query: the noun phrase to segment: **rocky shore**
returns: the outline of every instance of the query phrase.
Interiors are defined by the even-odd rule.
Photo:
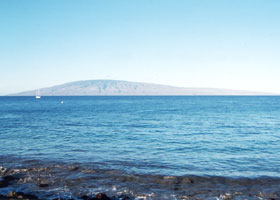
[[[7,168],[0,166],[0,200],[245,200],[243,199],[252,200],[280,200],[280,179],[275,177],[243,178],[212,177],[204,176],[174,176],[130,174],[116,170],[107,170],[82,166],[78,164],[73,165],[57,164],[48,164],[42,165],[42,163],[32,162],[31,166],[27,167]]]
[[[127,196],[109,197],[106,194],[102,193],[98,193],[96,196],[92,197],[91,197],[84,195],[85,196],[74,198],[76,199],[70,198],[55,198],[52,200],[73,200],[77,199],[86,200],[130,200],[131,198]],[[0,195],[0,200],[40,200],[36,195],[23,193],[24,192],[10,192],[9,194],[5,195]]]
[[[49,200],[146,200],[146,198],[136,198],[132,196],[122,195],[109,196],[104,193],[98,193],[94,195],[87,195],[77,196],[69,198],[59,197],[52,198]],[[0,200],[45,200],[44,198],[40,198],[40,194],[36,194],[36,192],[27,193],[18,191],[10,191],[6,194],[0,194]],[[0,191],[11,186],[16,183],[19,179],[19,177],[10,175],[6,175],[8,176],[0,177]],[[225,193],[225,194],[219,197],[215,198],[215,200],[224,200],[237,199],[229,193]],[[202,200],[205,198],[195,198],[184,196],[179,199],[191,200],[192,199],[198,200],[196,199]],[[259,198],[257,199],[274,200],[279,200],[279,198],[275,197],[276,198],[273,197],[269,198]],[[46,184],[42,184],[38,186],[42,188],[49,186]],[[242,193],[238,194],[234,194],[237,195],[242,195]],[[214,198],[210,198],[211,200]]]
[[[94,196],[90,196],[84,195],[80,197],[70,198],[63,198],[57,197],[59,198],[53,198],[53,200],[73,200],[77,199],[86,200],[129,200],[133,199],[129,197],[124,195],[116,196],[112,197],[108,197],[106,194],[102,193],[99,193]],[[41,199],[37,196],[33,194],[28,194],[28,193],[12,191],[5,195],[1,195],[0,193],[0,200],[43,200],[45,199]],[[2,177],[2,180],[0,180],[0,189],[2,188],[6,188],[10,186],[16,181],[18,180],[18,177],[7,175],[9,176],[6,176]],[[49,185],[43,184],[41,184],[40,187],[46,187]]]

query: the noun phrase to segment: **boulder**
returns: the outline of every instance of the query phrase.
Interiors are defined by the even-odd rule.
[[[98,193],[95,198],[92,199],[94,200],[111,200],[106,194],[102,193]]]

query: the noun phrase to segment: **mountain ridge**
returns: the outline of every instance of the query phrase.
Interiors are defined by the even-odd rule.
[[[140,95],[138,96],[145,95],[272,95],[271,93],[250,91],[237,90],[225,89],[214,88],[186,87],[178,87],[158,84],[137,82],[133,82],[118,80],[113,80],[100,79],[96,80],[85,80],[70,82],[50,87],[40,88],[40,92],[41,96],[111,96]],[[9,96],[35,96],[37,89],[6,95]]]

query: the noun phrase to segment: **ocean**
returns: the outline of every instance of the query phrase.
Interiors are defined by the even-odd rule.
[[[33,194],[42,199],[64,198],[81,199],[85,195],[92,196],[100,192],[105,193],[113,199],[120,199],[124,196],[130,199],[230,199],[280,199],[280,96],[104,96],[44,97],[40,99],[33,97],[0,97],[0,177],[11,176],[17,178],[9,186],[0,188],[0,194],[4,195],[12,191],[20,191]]]

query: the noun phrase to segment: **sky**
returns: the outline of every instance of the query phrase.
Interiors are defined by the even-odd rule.
[[[79,80],[110,79],[163,84],[184,87],[203,87],[246,90],[280,93],[280,0],[137,0],[23,0],[0,0],[0,95],[46,87]]]

